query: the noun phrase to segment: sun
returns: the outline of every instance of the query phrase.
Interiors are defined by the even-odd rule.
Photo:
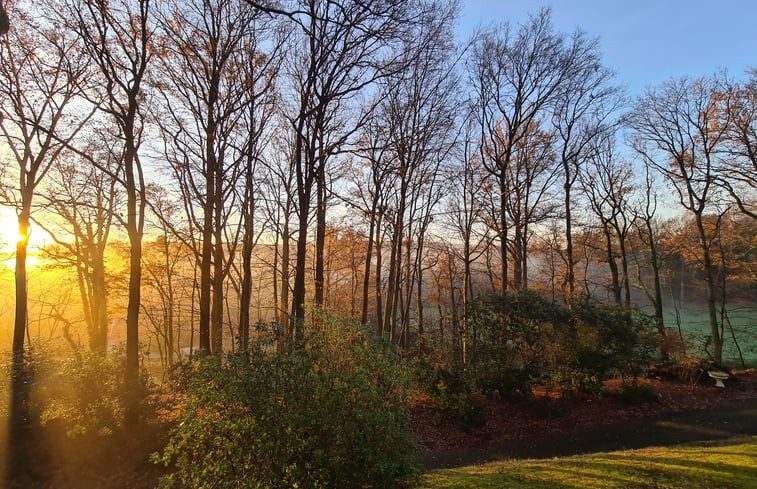
[[[31,236],[24,236],[19,234],[18,229],[18,221],[15,212],[6,208],[0,208],[0,262],[11,270],[15,270],[15,257],[16,247],[18,242],[29,238]],[[37,248],[34,243],[30,243],[26,261],[27,268],[32,268],[38,261],[36,254]]]
[[[16,215],[12,210],[5,208],[0,208],[0,253],[5,254],[10,253],[14,253],[16,249],[16,243],[24,238],[18,234],[18,221]]]

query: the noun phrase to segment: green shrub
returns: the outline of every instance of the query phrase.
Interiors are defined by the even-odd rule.
[[[501,294],[493,294],[481,297],[473,303],[470,311],[468,331],[470,332],[469,363],[478,387],[485,392],[496,392],[503,397],[530,396],[532,381],[546,375],[559,365],[567,362],[564,348],[570,337],[568,311],[562,306],[552,302],[530,290],[519,290]]]
[[[461,364],[454,359],[454,355],[449,346],[434,342],[425,337],[414,351],[408,352],[409,361],[407,363],[410,368],[414,387],[434,399],[434,423],[439,424],[446,422],[459,422],[466,430],[481,426],[485,423],[483,405],[473,397],[475,387],[474,382],[469,372],[465,370]]]
[[[518,290],[481,297],[472,304],[469,317],[469,368],[478,388],[485,392],[498,392],[501,396],[529,395],[533,382],[556,383],[567,392],[599,394],[602,381],[614,375],[636,378],[650,362],[656,350],[655,328],[649,318],[635,310],[582,300],[571,304],[569,308],[551,301],[532,291]]]
[[[626,404],[631,405],[645,404],[652,402],[659,402],[658,394],[655,388],[651,385],[646,383],[633,382],[631,383],[623,383],[621,386],[621,390],[613,394],[617,399]]]
[[[24,412],[29,416],[28,423],[45,425],[51,423],[62,429],[71,437],[82,435],[107,435],[123,427],[126,401],[124,356],[122,351],[113,351],[103,355],[87,352],[80,352],[64,358],[56,357],[50,348],[42,345],[27,348],[24,357],[24,366],[18,373],[23,379],[20,384],[27,391],[23,394],[25,405]],[[148,387],[148,378],[144,370],[140,377],[140,392],[136,393],[138,399],[145,399]],[[10,359],[6,368],[10,372]]]
[[[60,360],[46,359],[44,363],[45,373],[41,381],[44,387],[40,394],[44,405],[41,420],[43,424],[54,420],[64,427],[70,437],[81,435],[107,435],[122,428],[125,420],[127,396],[136,395],[140,402],[138,408],[145,410],[144,400],[147,396],[149,379],[145,370],[140,371],[139,393],[128,393],[126,389],[125,362],[123,349],[116,349],[104,355],[90,352],[79,352],[75,355]]]
[[[163,487],[330,488],[390,487],[400,478],[410,475],[416,470],[412,455],[415,445],[409,426],[409,406],[407,376],[389,345],[365,338],[355,327],[326,319],[322,328],[309,334],[306,348],[284,353],[255,349],[226,356],[200,358],[184,369],[180,385],[184,390],[183,411],[164,451],[154,456],[154,461],[167,464],[175,463],[176,473],[162,480]]]
[[[600,304],[583,299],[572,304],[570,310],[576,336],[576,350],[573,364],[576,368],[590,372],[603,379],[616,374],[624,378],[628,376],[636,379],[649,364],[656,353],[657,341],[655,329],[650,317],[635,309]]]
[[[466,430],[482,426],[485,422],[483,407],[481,403],[474,399],[469,376],[461,366],[455,365],[450,368],[442,367],[437,369],[429,393],[434,399],[438,415],[436,421],[439,425],[445,421],[460,422]]]
[[[602,379],[594,372],[590,370],[577,368],[568,368],[556,373],[553,377],[553,381],[564,389],[564,393],[572,395],[583,394],[587,394],[593,396],[597,396],[601,394],[602,390]]]

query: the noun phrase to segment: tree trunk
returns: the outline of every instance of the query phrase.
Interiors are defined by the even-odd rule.
[[[621,295],[621,289],[619,277],[619,273],[614,254],[612,242],[612,237],[609,228],[604,221],[602,224],[603,233],[606,240],[606,249],[608,266],[609,266],[611,274],[611,288],[615,304],[619,306],[622,302]]]
[[[130,117],[131,123],[126,132],[127,140],[124,162],[126,177],[127,209],[127,221],[126,225],[130,245],[129,282],[126,327],[126,368],[125,372],[127,393],[126,418],[127,425],[134,425],[138,420],[138,402],[141,395],[139,387],[139,314],[141,298],[141,269],[142,243],[145,209],[144,181],[141,168],[138,161],[134,144],[135,132],[133,126],[134,117]],[[136,101],[129,105],[136,111]]]
[[[324,304],[324,289],[325,283],[324,265],[325,263],[324,256],[326,225],[326,186],[324,169],[323,167],[325,163],[321,162],[316,181],[316,227],[315,250],[315,267],[314,282],[315,290],[314,303],[317,308],[323,308]]]
[[[240,349],[245,350],[249,349],[250,317],[250,313],[252,289],[252,257],[254,233],[254,225],[253,212],[255,203],[253,193],[253,179],[251,165],[251,161],[248,161],[245,178],[245,201],[243,205],[244,230],[242,248],[242,278],[240,300],[239,322],[237,335]]]
[[[660,265],[657,252],[657,245],[655,241],[650,219],[645,219],[645,223],[647,230],[649,241],[650,260],[653,273],[654,291],[654,298],[653,303],[655,320],[658,332],[661,336],[660,347],[661,360],[665,362],[669,360],[669,352],[667,347],[666,334],[664,319],[662,297],[662,291],[660,275]]]
[[[382,256],[383,246],[382,231],[381,231],[383,220],[383,208],[380,208],[376,226],[376,235],[375,239],[376,245],[376,272],[375,276],[376,292],[376,325],[379,336],[385,333],[385,328],[383,320],[383,316],[382,283]]]
[[[211,315],[211,278],[213,245],[212,240],[213,235],[211,197],[214,192],[214,181],[209,175],[206,179],[206,197],[204,208],[202,235],[202,242],[200,262],[200,267],[199,306],[200,310],[199,325],[199,349],[206,354],[211,354],[211,335],[210,331]],[[205,169],[209,174],[211,170],[209,166]]]
[[[363,326],[367,323],[369,295],[369,287],[374,240],[373,234],[376,223],[377,199],[373,198],[369,219],[369,227],[367,247],[364,272],[363,277],[362,294],[361,317],[360,321]]]
[[[698,231],[700,243],[703,255],[703,262],[705,274],[708,313],[711,330],[714,351],[713,358],[718,363],[722,363],[722,354],[723,340],[717,315],[716,298],[716,289],[715,278],[713,272],[713,264],[707,237],[701,213],[695,213],[696,226]]]
[[[565,228],[566,250],[566,260],[567,270],[563,285],[567,287],[566,296],[568,304],[575,295],[575,270],[572,236],[571,196],[571,188],[569,162],[564,161],[563,165],[565,173],[565,182],[564,186],[565,196]]]
[[[501,265],[502,279],[501,290],[504,294],[508,289],[508,253],[507,246],[508,236],[507,213],[507,203],[506,198],[507,186],[504,169],[501,169],[499,180],[500,194],[500,224],[500,249]]]

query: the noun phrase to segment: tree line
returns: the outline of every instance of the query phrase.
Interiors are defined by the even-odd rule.
[[[71,273],[71,289],[77,291],[90,350],[105,353],[114,318],[125,323],[127,372],[137,386],[140,340],[154,339],[165,363],[174,363],[184,346],[210,353],[246,347],[255,327],[280,328],[278,348],[286,350],[302,340],[305,321],[318,322],[317,309],[334,309],[354,317],[380,335],[408,348],[417,337],[431,334],[453,344],[464,362],[467,354],[469,304],[485,291],[536,289],[557,302],[588,296],[631,308],[635,289],[652,305],[659,333],[664,338],[663,289],[695,276],[708,309],[713,357],[720,360],[726,331],[726,287],[754,287],[757,150],[757,73],[739,83],[724,73],[668,81],[631,100],[601,58],[599,41],[581,31],[557,32],[548,9],[536,12],[523,24],[500,23],[483,28],[461,42],[455,32],[460,6],[456,1],[380,1],[68,0],[13,3],[10,30],[0,41],[0,129],[2,133],[2,199],[18,216],[15,270],[14,359],[21,360],[28,335],[27,251],[30,226],[43,228],[53,242],[42,254]]]

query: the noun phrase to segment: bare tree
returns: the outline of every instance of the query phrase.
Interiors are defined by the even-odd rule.
[[[715,181],[716,153],[725,140],[728,124],[719,119],[720,110],[726,102],[722,85],[715,77],[690,80],[686,78],[665,83],[658,87],[649,89],[645,95],[636,101],[631,117],[635,148],[648,164],[652,166],[664,176],[678,197],[679,203],[692,216],[698,234],[700,254],[704,271],[707,304],[715,361],[721,361],[723,344],[722,323],[718,320],[717,305],[717,285],[712,255],[713,237],[705,224],[706,212],[717,207],[719,198]]]
[[[438,8],[430,8],[422,12],[412,36],[401,48],[406,58],[400,62],[408,68],[386,79],[378,116],[386,129],[387,147],[392,161],[395,187],[389,209],[392,232],[388,282],[383,323],[384,330],[392,340],[397,339],[399,333],[406,344],[409,327],[411,302],[415,292],[418,325],[422,328],[423,314],[422,294],[423,278],[423,249],[433,210],[442,195],[440,170],[443,162],[449,157],[457,139],[457,114],[461,106],[457,93],[459,89],[452,30],[457,11],[455,3]],[[398,321],[402,331],[397,331]]]
[[[109,287],[107,281],[106,254],[115,214],[122,205],[118,182],[111,174],[99,170],[77,155],[71,155],[56,162],[51,171],[51,182],[45,195],[46,207],[59,219],[52,223],[40,223],[56,243],[56,247],[46,247],[46,254],[57,261],[70,264],[76,271],[77,284],[84,312],[84,320],[87,327],[90,350],[101,355],[106,354],[109,322],[108,305]],[[95,138],[89,145],[88,153],[100,160],[102,165],[115,171],[116,162],[106,162],[110,155],[96,147],[107,147],[107,139]]]
[[[451,277],[448,285],[451,307],[452,330],[460,332],[461,361],[467,362],[467,345],[468,341],[467,322],[469,304],[474,295],[473,280],[473,265],[486,251],[492,243],[491,228],[485,224],[485,211],[481,198],[485,186],[489,185],[486,178],[486,172],[481,163],[475,127],[476,121],[470,116],[466,122],[461,156],[458,167],[452,168],[450,178],[452,185],[448,202],[449,210],[446,216],[454,237],[462,242],[462,249],[448,246],[448,253],[463,263],[463,276],[460,301],[461,307],[458,315],[454,287]],[[437,299],[441,310],[442,271],[438,271],[434,277],[440,291]],[[475,341],[476,334],[473,330],[471,340]],[[449,264],[447,272],[451,271],[453,265]]]
[[[291,37],[296,46],[289,69],[294,104],[291,111],[285,115],[294,133],[294,145],[292,155],[296,176],[298,224],[295,276],[292,301],[292,323],[289,329],[289,337],[295,336],[295,326],[305,320],[305,282],[307,255],[308,226],[311,215],[313,191],[321,192],[317,208],[316,265],[316,289],[322,286],[322,257],[318,250],[322,248],[325,225],[325,210],[323,201],[325,186],[325,167],[331,156],[339,153],[347,140],[362,123],[360,116],[357,120],[337,119],[344,114],[340,108],[365,88],[386,74],[384,68],[392,65],[391,60],[382,59],[388,44],[393,43],[408,20],[406,14],[407,4],[384,0],[369,3],[348,1],[316,2],[301,0],[288,2],[280,8],[249,0],[250,4],[262,11],[287,17],[297,28]]]
[[[565,256],[567,267],[564,283],[566,298],[575,296],[575,258],[573,248],[573,201],[572,190],[581,172],[581,168],[598,145],[598,140],[606,137],[604,133],[611,130],[618,121],[611,118],[623,103],[622,92],[618,87],[611,84],[614,73],[609,69],[601,65],[601,56],[597,40],[588,40],[581,32],[574,34],[570,57],[573,64],[573,71],[558,96],[553,115],[553,126],[557,134],[557,151],[562,170],[564,198],[565,248]]]
[[[186,201],[185,206],[189,219],[200,232],[199,242],[195,242],[200,268],[200,349],[219,354],[222,350],[225,281],[232,266],[239,234],[252,227],[250,208],[253,188],[252,171],[260,153],[259,141],[262,130],[259,105],[270,90],[275,70],[270,57],[262,49],[256,11],[233,1],[212,2],[208,0],[198,0],[194,2],[167,2],[161,14],[162,49],[165,53],[160,62],[161,79],[155,82],[164,99],[162,131],[167,142],[167,157]],[[229,228],[238,200],[243,214],[233,229]],[[250,283],[246,283],[244,288],[248,310]],[[250,234],[244,242],[248,247],[252,243]],[[238,193],[239,182],[247,190]]]
[[[76,105],[87,88],[88,68],[75,39],[68,35],[59,35],[54,26],[31,21],[31,15],[25,14],[26,22],[17,24],[12,34],[4,37],[0,43],[0,55],[4,61],[0,69],[0,130],[10,152],[4,159],[4,165],[14,165],[17,169],[14,182],[2,181],[3,204],[13,206],[18,218],[18,239],[16,245],[16,309],[13,340],[13,352],[19,355],[23,352],[27,315],[26,280],[26,259],[32,210],[37,189],[66,148],[77,136],[93,115],[93,110],[82,110]]]
[[[276,99],[274,91],[275,81],[280,67],[282,47],[281,36],[272,40],[270,52],[265,54],[260,51],[270,33],[258,26],[249,37],[245,49],[240,52],[241,58],[239,64],[246,67],[245,73],[247,81],[247,112],[244,125],[247,137],[241,152],[244,156],[243,169],[243,182],[241,194],[242,218],[242,273],[238,328],[238,335],[241,349],[246,349],[249,343],[250,325],[250,311],[252,296],[252,257],[255,246],[266,229],[265,224],[256,228],[256,217],[259,212],[258,198],[262,195],[260,179],[256,177],[264,152],[269,145],[271,121],[274,113]]]
[[[664,317],[661,272],[663,264],[664,255],[661,244],[661,234],[659,230],[659,221],[657,217],[658,203],[658,194],[652,172],[653,168],[645,164],[643,184],[641,188],[642,199],[633,209],[634,215],[633,223],[636,229],[638,238],[641,244],[646,250],[641,252],[648,256],[644,264],[649,266],[652,272],[652,284],[650,288],[642,277],[642,269],[638,254],[634,251],[637,270],[637,285],[644,293],[652,305],[654,312],[654,318],[660,338],[660,353],[662,361],[667,361],[669,357],[668,345],[666,340],[667,334]]]
[[[719,174],[717,178],[718,184],[724,187],[730,194],[742,212],[752,218],[757,219],[757,151],[757,69],[752,69],[750,80],[742,84],[727,82],[725,89],[728,93],[727,102],[720,116],[727,125],[727,129],[724,146],[721,151],[722,156],[717,169]]]
[[[30,389],[24,355],[25,339],[29,329],[29,308],[27,262],[31,221],[38,189],[47,178],[50,169],[79,134],[93,115],[93,109],[79,107],[82,93],[88,88],[89,70],[74,37],[67,33],[63,33],[44,19],[36,21],[33,15],[18,6],[19,22],[14,23],[14,30],[0,38],[0,134],[5,143],[0,162],[0,195],[3,205],[11,206],[17,215],[18,237],[15,243],[15,311],[13,329],[10,389],[7,476],[12,479],[14,470],[24,463],[22,450],[24,429],[29,426],[31,414],[29,409]],[[8,26],[0,25],[3,30]]]
[[[508,235],[509,227],[507,207],[508,183],[507,175],[518,144],[539,126],[539,121],[549,115],[558,100],[575,87],[571,87],[586,74],[586,66],[597,64],[596,43],[577,33],[569,39],[553,30],[550,9],[542,9],[525,24],[513,29],[508,23],[484,33],[475,42],[469,68],[471,80],[476,92],[478,117],[481,128],[481,154],[483,163],[497,183],[499,195],[499,207],[495,223],[499,237],[502,272],[502,291],[508,287]]]
[[[631,297],[628,263],[628,239],[633,221],[629,196],[634,189],[632,179],[632,168],[627,163],[618,160],[615,150],[614,133],[608,133],[605,139],[596,143],[586,166],[580,177],[583,189],[588,198],[592,210],[599,222],[605,241],[606,259],[611,272],[611,290],[616,304],[630,307]],[[619,271],[616,261],[619,257],[621,267]]]
[[[505,198],[506,202],[507,215],[511,223],[513,237],[510,241],[510,247],[513,260],[513,286],[518,289],[528,288],[529,256],[529,244],[533,236],[533,227],[555,215],[557,206],[554,202],[552,193],[559,169],[556,164],[556,156],[554,152],[554,134],[548,131],[540,130],[536,125],[525,137],[516,143],[511,161],[506,171],[508,194]]]
[[[130,393],[128,411],[129,422],[136,422],[136,395],[139,383],[139,320],[141,293],[141,257],[146,205],[144,173],[139,151],[144,139],[144,110],[146,99],[143,87],[148,66],[154,52],[152,48],[153,26],[150,0],[126,0],[82,2],[67,0],[61,12],[64,25],[76,34],[92,66],[97,69],[105,101],[98,107],[114,124],[115,135],[123,146],[113,148],[113,157],[120,162],[118,178],[126,193],[126,217],[123,221],[129,240],[129,278],[126,326],[126,385]]]
[[[384,218],[387,208],[388,193],[392,187],[392,180],[396,177],[392,171],[394,164],[394,155],[388,148],[386,129],[378,115],[374,114],[362,128],[358,149],[355,152],[363,163],[353,168],[350,178],[354,188],[349,205],[356,210],[360,218],[368,220],[367,242],[362,287],[361,324],[367,324],[369,315],[369,294],[373,257],[375,253],[376,260],[376,284],[375,288],[376,302],[375,321],[378,334],[383,334],[383,305],[381,293],[381,267],[382,237]]]

